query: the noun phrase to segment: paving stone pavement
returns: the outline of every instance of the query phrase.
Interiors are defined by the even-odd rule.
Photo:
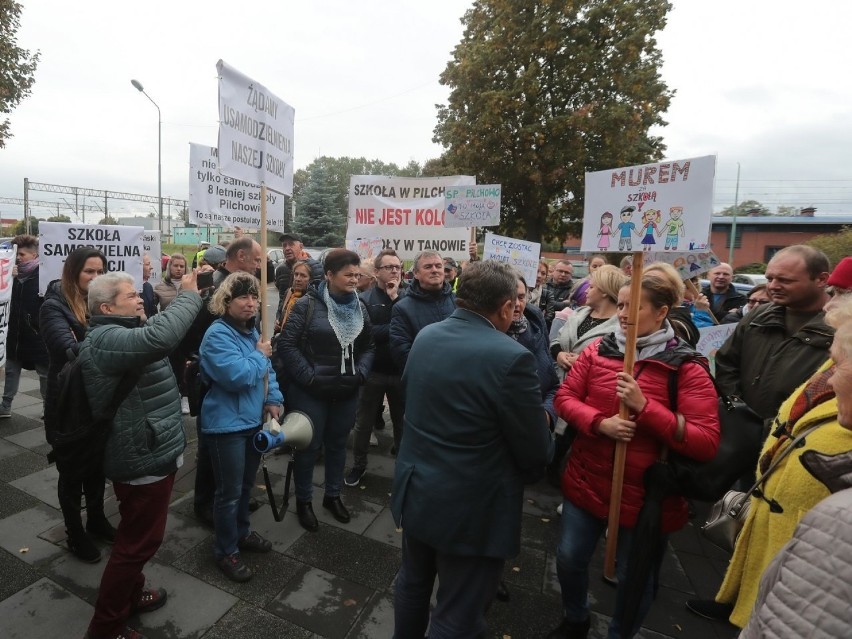
[[[378,433],[379,447],[370,449],[369,471],[357,488],[346,488],[343,497],[352,514],[351,524],[338,524],[320,505],[323,469],[320,463],[315,476],[319,533],[306,533],[298,524],[292,506],[282,522],[274,522],[259,472],[257,496],[264,506],[253,516],[253,526],[273,543],[273,553],[245,557],[257,575],[245,585],[227,581],[212,563],[212,534],[193,517],[192,500],[196,440],[194,419],[186,417],[185,426],[189,445],[174,487],[165,541],[145,572],[151,583],[168,588],[169,600],[165,607],[129,622],[151,639],[387,638],[393,633],[393,585],[400,563],[401,538],[388,511],[394,461],[389,452],[392,442],[389,426]],[[64,528],[56,497],[56,469],[47,463],[38,384],[34,374],[24,371],[11,418],[0,420],[0,636],[4,639],[82,638],[91,616],[105,559],[91,566],[78,561],[66,550]],[[509,603],[494,602],[488,616],[490,638],[543,638],[560,620],[559,588],[555,571],[555,550],[559,532],[559,492],[542,481],[527,488],[520,555],[506,564],[504,579],[512,596]],[[696,597],[711,597],[720,583],[729,557],[704,541],[693,524],[672,536],[662,572],[660,592],[639,636],[645,638],[731,639],[737,634],[731,626],[701,619],[684,610],[684,601]],[[605,637],[615,591],[602,580],[603,542],[592,564],[590,602],[594,612],[591,637]],[[272,457],[266,461],[280,502],[287,457]],[[106,513],[117,523],[117,504],[108,487]],[[699,505],[698,523],[706,507]]]

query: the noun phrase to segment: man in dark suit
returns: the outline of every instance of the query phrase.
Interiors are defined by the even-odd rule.
[[[532,353],[505,333],[511,323],[517,292],[518,275],[509,265],[488,261],[474,263],[463,271],[457,293],[458,308],[447,320],[424,327],[414,341],[403,376],[406,392],[405,431],[396,464],[391,507],[396,524],[404,528],[402,567],[397,580],[395,599],[395,639],[423,638],[429,623],[429,602],[436,574],[441,585],[436,606],[431,615],[430,638],[478,636],[486,630],[484,615],[496,592],[505,560],[519,553],[524,483],[541,478],[552,446]]]

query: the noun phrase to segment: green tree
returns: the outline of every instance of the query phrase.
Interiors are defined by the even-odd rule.
[[[735,207],[733,205],[725,208],[718,215],[733,217],[735,208],[737,216],[757,215],[762,216],[766,216],[771,215],[769,208],[765,206],[758,201],[754,200],[745,200]]]
[[[53,216],[48,217],[46,221],[50,222],[54,222],[71,223],[72,219],[68,215],[62,214],[57,214]]]
[[[12,235],[20,235],[27,234],[26,219],[22,219],[17,222],[12,229]],[[30,216],[30,234],[38,236],[39,232],[39,223],[42,219]]]
[[[0,113],[9,114],[26,97],[31,93],[31,88],[35,80],[34,75],[40,56],[39,51],[33,54],[28,50],[20,48],[17,44],[16,34],[20,26],[21,5],[13,0],[0,0]],[[0,149],[5,147],[6,140],[12,136],[10,129],[10,122],[7,118],[0,120]]]
[[[119,221],[115,218],[114,218],[107,214],[107,215],[98,222],[98,224],[107,225],[118,225]]]
[[[344,244],[346,221],[346,213],[336,203],[337,192],[325,166],[321,164],[312,168],[308,179],[296,196],[296,218],[293,224],[294,230],[301,236],[304,244],[310,246],[323,246],[340,247]]]
[[[419,164],[412,159],[403,169],[394,163],[386,163],[380,160],[369,160],[365,158],[337,157],[321,156],[306,167],[295,172],[293,196],[296,204],[296,222],[289,222],[290,203],[286,201],[285,227],[306,235],[303,242],[307,245],[317,242],[319,237],[304,230],[309,222],[304,218],[305,213],[302,209],[305,201],[304,195],[311,184],[315,190],[319,184],[325,184],[322,201],[325,196],[331,196],[332,200],[327,219],[323,219],[318,228],[325,229],[322,233],[331,232],[332,220],[336,220],[332,235],[341,239],[333,244],[324,243],[316,244],[322,246],[343,246],[348,212],[348,199],[350,179],[352,175],[381,175],[419,177],[423,174]],[[310,197],[316,200],[316,189]]]
[[[816,236],[806,243],[824,252],[830,259],[832,266],[836,265],[845,257],[852,255],[852,227],[846,225],[840,232]]]
[[[660,138],[648,134],[652,126],[665,124],[661,115],[668,107],[672,94],[660,77],[661,54],[653,34],[664,28],[670,3],[664,0],[537,0],[476,0],[461,20],[466,29],[439,81],[451,88],[448,104],[439,106],[434,141],[446,147],[447,161],[462,173],[476,175],[479,183],[501,183],[502,233],[535,241],[560,238],[567,227],[576,232],[582,220],[585,172],[660,160],[665,147]]]
[[[800,209],[794,206],[786,206],[782,205],[777,207],[775,215],[780,216],[798,216]]]

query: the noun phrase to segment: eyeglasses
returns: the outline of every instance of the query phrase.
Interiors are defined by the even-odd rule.
[[[395,265],[385,265],[378,268],[381,270],[383,270],[391,272],[401,271],[402,270],[401,266]]]
[[[750,305],[756,305],[754,304],[760,305],[765,304],[770,302],[770,300],[760,300],[756,298],[749,298],[746,302]]]

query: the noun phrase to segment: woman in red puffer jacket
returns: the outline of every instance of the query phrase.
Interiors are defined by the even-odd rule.
[[[588,566],[596,546],[606,528],[612,483],[614,449],[618,440],[627,444],[617,555],[617,573],[620,585],[625,583],[632,530],[644,500],[644,471],[660,458],[665,448],[697,460],[711,460],[720,442],[716,392],[706,367],[695,360],[701,356],[675,335],[667,319],[668,312],[681,298],[683,284],[650,272],[642,278],[642,292],[638,320],[636,360],[632,376],[622,372],[629,306],[629,284],[620,290],[618,300],[619,327],[584,350],[559,389],[554,402],[557,412],[577,433],[562,479],[563,504],[561,537],[557,552],[557,572],[561,587],[564,611],[564,621],[548,637],[585,637],[589,629],[588,591]],[[687,503],[680,495],[664,499],[660,548],[666,544],[666,534],[682,528],[687,522]],[[636,628],[651,606],[658,564],[647,583]],[[620,586],[608,637],[621,637],[618,625],[624,594]],[[675,374],[677,383],[677,413],[669,409],[670,381]],[[630,410],[629,420],[619,418],[619,402],[623,401]],[[663,554],[659,548],[649,548],[647,552],[654,552],[661,562]]]

